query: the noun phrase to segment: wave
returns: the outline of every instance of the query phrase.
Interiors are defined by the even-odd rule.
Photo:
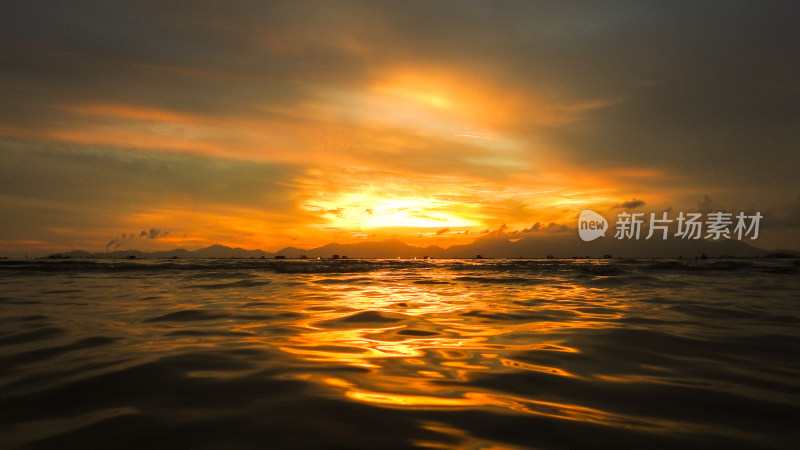
[[[203,289],[216,289],[239,288],[245,288],[256,287],[266,285],[270,283],[268,280],[264,281],[255,281],[246,279],[242,280],[225,283],[201,284],[196,285],[192,285],[191,287]]]
[[[378,271],[394,271],[428,269],[443,269],[455,272],[489,272],[530,275],[535,274],[555,275],[567,273],[578,273],[596,276],[616,276],[639,272],[722,272],[751,271],[781,274],[796,274],[800,269],[800,259],[751,258],[747,259],[711,259],[707,260],[671,259],[659,260],[647,259],[585,260],[552,260],[530,259],[496,260],[398,260],[394,259],[300,260],[260,260],[256,259],[240,260],[221,259],[197,260],[67,260],[0,261],[0,272],[8,275],[47,272],[139,272],[172,271],[196,272],[203,278],[228,278],[236,276],[245,276],[253,271],[263,271],[286,274],[364,273]]]
[[[536,284],[544,282],[543,280],[521,277],[507,277],[509,276],[501,277],[477,276],[462,276],[453,278],[454,281],[459,281],[480,283],[493,284]]]
[[[164,322],[172,322],[207,321],[225,318],[229,316],[227,313],[211,311],[193,309],[191,310],[185,310],[168,313],[160,316],[144,320],[143,323]]]

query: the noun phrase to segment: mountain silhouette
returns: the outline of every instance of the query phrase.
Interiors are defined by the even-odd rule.
[[[436,252],[436,257],[440,257],[444,249],[437,247],[424,249],[406,244],[399,240],[395,239],[381,241],[371,241],[352,244],[345,244],[331,243],[314,249],[306,250],[291,248],[291,247],[280,250],[277,254],[291,258],[295,258],[304,255],[311,258],[324,257],[330,257],[334,254],[356,258],[410,258],[428,256],[435,256],[428,254],[422,254],[429,249]]]
[[[479,255],[490,258],[543,258],[552,256],[556,258],[589,257],[599,258],[607,255],[626,258],[691,258],[706,255],[710,257],[730,256],[735,257],[762,257],[774,253],[737,240],[708,241],[704,240],[685,240],[673,237],[666,240],[657,239],[619,240],[607,237],[588,242],[581,241],[576,233],[556,233],[541,232],[528,234],[520,238],[520,234],[483,236],[471,243],[443,248],[437,246],[421,247],[412,246],[395,239],[380,241],[369,241],[351,244],[332,243],[310,249],[287,247],[275,253],[231,247],[216,244],[193,251],[181,249],[148,253],[134,250],[106,253],[89,253],[78,251],[50,255],[59,258],[269,258],[279,257],[296,258],[303,256],[310,258],[329,258],[336,255],[352,258],[473,258]],[[784,254],[799,254],[789,250],[780,250]]]

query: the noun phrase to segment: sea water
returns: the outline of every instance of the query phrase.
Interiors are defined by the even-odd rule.
[[[800,440],[800,263],[791,259],[729,260],[290,260],[0,261],[0,448],[194,448],[597,448],[790,448]]]

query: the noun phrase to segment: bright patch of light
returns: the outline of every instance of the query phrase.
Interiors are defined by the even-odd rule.
[[[319,202],[314,205],[307,205],[305,209],[324,216],[332,226],[347,228],[410,227],[426,228],[433,227],[461,227],[477,225],[472,221],[459,216],[455,211],[464,210],[462,206],[439,200],[420,198],[388,199],[368,194],[344,194],[335,202]]]

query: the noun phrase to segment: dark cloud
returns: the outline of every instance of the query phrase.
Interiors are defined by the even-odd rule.
[[[728,208],[713,200],[707,195],[703,195],[701,199],[697,203],[695,206],[695,211],[703,214],[707,214],[713,212],[718,212],[720,211],[729,212],[729,208]]]
[[[443,228],[445,229],[441,229],[436,232],[436,235],[439,235],[450,232],[450,229],[448,228]]]
[[[113,245],[113,250],[117,251],[120,246],[124,244],[130,244],[139,239],[148,239],[153,240],[165,237],[169,234],[169,232],[161,229],[152,228],[148,230],[143,230],[137,234],[131,233],[132,234],[124,233],[119,236],[112,239],[106,244],[106,253]]]
[[[106,245],[106,252],[108,252],[109,248],[113,245],[120,243],[122,238],[112,238]]]
[[[152,228],[148,230],[142,230],[138,236],[149,239],[157,239],[162,237],[166,237],[170,232],[159,229]]]
[[[614,206],[614,208],[623,209],[635,209],[641,206],[645,205],[645,201],[634,198],[632,200],[621,203]]]
[[[563,224],[559,224],[552,222],[545,225],[539,222],[537,222],[530,227],[519,230],[523,233],[540,232],[562,232],[569,231],[572,229],[568,226]]]
[[[503,236],[507,234],[506,230],[508,230],[508,228],[507,224],[503,224],[498,227],[498,228],[493,230],[489,229],[484,230],[480,233],[481,235],[492,236]]]

